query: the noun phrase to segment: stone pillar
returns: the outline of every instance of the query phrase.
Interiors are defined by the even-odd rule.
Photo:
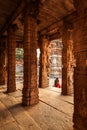
[[[80,16],[74,24],[74,37],[73,35],[74,39],[75,47],[75,51],[76,65],[74,75],[74,120],[73,118],[74,124],[74,130],[87,130],[87,1],[81,1],[79,0],[76,7],[78,10],[78,16]]]
[[[71,29],[68,28],[70,27],[67,27],[67,24],[69,24],[65,22],[64,25],[65,23],[63,31],[63,38],[62,36],[63,41],[61,42],[63,42],[62,61],[63,65],[62,74],[62,94],[67,95],[69,95],[73,93],[73,84],[74,78],[73,80],[74,69],[74,65],[75,63],[73,49],[73,44],[72,33],[73,33]],[[72,26],[70,25],[68,25],[68,26]]]
[[[39,81],[39,86],[40,88],[44,88],[49,87],[49,83],[48,74],[48,66],[49,68],[48,63],[48,48],[49,42],[48,38],[44,37],[42,37],[42,42],[40,48],[40,68]]]
[[[30,3],[31,5],[31,7],[26,8],[24,23],[24,81],[22,93],[23,93],[22,100],[22,104],[25,105],[30,105],[28,106],[35,104],[39,102],[38,92],[37,81],[37,51],[36,53],[37,45],[37,22],[35,18],[36,16],[35,12],[36,13],[33,9],[33,12],[31,12],[34,5]],[[38,1],[34,1],[35,3]],[[29,4],[28,2],[27,5]]]
[[[16,41],[15,33],[17,26],[15,25],[11,25],[13,26],[10,26],[7,32],[8,34],[8,39],[7,43],[8,41],[7,46],[8,59],[7,64],[7,79],[8,77],[7,82],[7,90],[8,94],[10,92],[12,92],[16,91],[16,87],[15,76],[15,59],[16,61],[15,56]]]
[[[5,85],[5,49],[4,44],[0,42],[0,85]]]

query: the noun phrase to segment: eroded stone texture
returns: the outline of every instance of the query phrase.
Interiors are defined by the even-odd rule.
[[[4,44],[0,42],[0,85],[4,85],[5,83],[5,48]]]
[[[67,81],[68,79],[67,83],[68,89],[69,94],[72,94],[74,89],[74,74],[75,60],[74,55],[73,42],[72,35],[73,31],[71,30],[69,30],[70,36],[69,40],[68,41],[67,55],[67,62],[68,60],[67,71],[68,71],[67,74]]]
[[[31,105],[35,104],[39,102],[38,95],[37,80],[37,55],[36,51],[37,47],[37,22],[35,18],[28,14],[28,12],[25,13],[24,29],[24,84],[22,94],[23,92],[22,103],[24,105]]]
[[[73,44],[72,33],[71,26],[67,23],[65,21],[64,25],[65,23],[63,31],[63,49],[62,60],[63,64],[62,75],[62,94],[67,95],[68,94],[72,94],[73,92],[73,82],[74,78],[73,80],[74,68],[75,63],[73,49]]]
[[[49,72],[49,53],[50,55],[49,50],[49,41],[46,37],[42,37],[42,43],[40,47],[40,52],[41,50],[40,57],[40,73],[39,77],[40,75],[39,80],[39,87],[41,88],[45,88],[49,86],[49,82],[48,78]]]
[[[7,86],[7,92],[12,92],[16,91],[15,75],[15,55],[16,41],[15,33],[16,29],[16,25],[13,25],[9,27],[8,32],[8,40],[7,49],[8,53],[7,51],[8,55],[8,59],[7,68],[8,73]]]
[[[74,83],[74,121],[73,119],[74,123],[74,129],[77,130],[87,130],[87,28],[86,30],[87,26],[87,13],[85,12],[87,9],[87,4],[86,4],[87,2],[80,1],[79,1],[76,7],[78,9],[78,13],[79,15],[77,16],[80,16],[76,22],[74,22],[74,34],[73,38],[74,36],[75,48],[75,52],[76,64],[74,78],[75,82]],[[83,2],[83,4],[81,3]]]

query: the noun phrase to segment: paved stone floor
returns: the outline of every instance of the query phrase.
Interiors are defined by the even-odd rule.
[[[24,107],[21,105],[21,101],[22,91],[21,93],[22,88],[22,84],[17,84],[17,91],[13,93],[7,94],[5,92],[6,88],[4,86],[0,86],[0,130],[73,130],[72,116],[73,114],[73,96],[64,96],[60,94],[61,90],[57,88],[53,87],[48,88],[44,89],[39,89],[39,99],[40,99],[38,104],[34,106],[28,107]]]

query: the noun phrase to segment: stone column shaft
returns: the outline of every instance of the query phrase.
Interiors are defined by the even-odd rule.
[[[49,68],[48,63],[48,46],[49,42],[48,39],[43,37],[42,39],[42,43],[40,49],[41,53],[40,54],[40,69],[39,82],[39,86],[40,88],[44,88],[49,87],[48,73],[48,66]]]
[[[5,85],[5,49],[4,44],[1,44],[0,42],[0,85]]]
[[[84,7],[83,6],[80,2],[80,0],[78,6],[80,6],[79,9],[79,13],[78,11],[80,17],[79,17],[77,21],[75,21],[74,26],[74,33],[73,37],[75,45],[75,53],[76,65],[74,75],[74,120],[73,118],[74,124],[74,130],[87,130],[87,15],[81,14],[82,12],[80,9],[80,7]],[[83,9],[83,12],[85,12],[84,9],[85,8],[81,8]]]
[[[15,56],[15,52],[16,44],[15,29],[15,25],[11,25],[13,26],[9,27],[8,32],[8,43],[7,47],[8,45],[7,49],[8,53],[7,51],[8,55],[7,70],[8,75],[7,73],[8,76],[6,77],[8,77],[7,82],[7,92],[12,92],[16,91],[15,75],[15,59],[16,61]]]
[[[23,105],[31,105],[35,104],[39,102],[38,95],[37,80],[37,55],[36,51],[37,47],[37,23],[35,19],[36,18],[33,18],[30,14],[29,16],[26,12],[24,26],[24,84],[22,92],[23,93],[22,102]]]
[[[63,31],[63,49],[62,53],[63,51],[62,56],[62,61],[63,65],[62,74],[62,94],[67,95],[69,95],[73,93],[73,81],[74,67],[74,59],[73,46],[72,31],[68,29],[67,29],[66,25]]]

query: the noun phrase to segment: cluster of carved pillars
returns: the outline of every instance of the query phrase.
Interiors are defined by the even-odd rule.
[[[62,94],[72,94],[73,92],[73,83],[70,84],[69,80],[74,77],[74,118],[73,116],[74,128],[76,130],[87,130],[87,28],[87,9],[84,4],[84,1],[83,3],[79,2],[78,6],[77,4],[76,6],[79,16],[76,21],[73,22],[73,27],[74,25],[73,32],[68,28],[64,25],[62,38],[63,40],[63,55],[62,62],[63,60],[62,85]],[[36,55],[37,41],[37,23],[35,19],[26,13],[25,17],[24,28],[24,80],[23,89],[22,94],[23,92],[22,101],[23,105],[30,105],[38,103],[39,99],[38,98],[37,77],[37,59]],[[7,51],[8,49],[8,64],[7,69],[8,73],[7,86],[7,92],[12,92],[16,90],[15,79],[15,49],[16,45],[15,32],[16,31],[14,26],[11,26],[8,30],[8,46]],[[41,51],[40,62],[40,70],[39,87],[47,87],[48,85],[48,75],[47,70],[48,66],[47,55],[48,52],[47,47],[49,44],[49,42],[47,38],[43,37],[42,42],[40,47]],[[5,83],[4,68],[5,62],[3,57],[5,55],[3,47],[0,44],[0,85]],[[74,53],[76,61],[76,66],[73,65],[74,62],[73,51],[73,46],[71,45],[74,45]],[[84,5],[83,10],[80,10],[80,6],[81,8],[83,4]],[[73,72],[73,67],[75,67],[75,68]]]
[[[38,94],[37,81],[37,55],[36,51],[37,47],[37,23],[36,19],[27,13],[27,11],[25,12],[24,29],[24,62],[24,78],[22,94],[23,94],[22,99],[22,104],[25,105],[31,105],[35,104],[39,102]],[[15,63],[16,59],[15,55],[16,43],[16,34],[17,26],[14,24],[10,26],[7,31],[7,64],[7,91],[8,93],[16,91],[15,71]],[[4,49],[3,51],[2,46],[0,46],[0,76],[0,84],[5,84],[5,80],[4,69],[4,62],[5,58],[3,57],[4,55]]]

